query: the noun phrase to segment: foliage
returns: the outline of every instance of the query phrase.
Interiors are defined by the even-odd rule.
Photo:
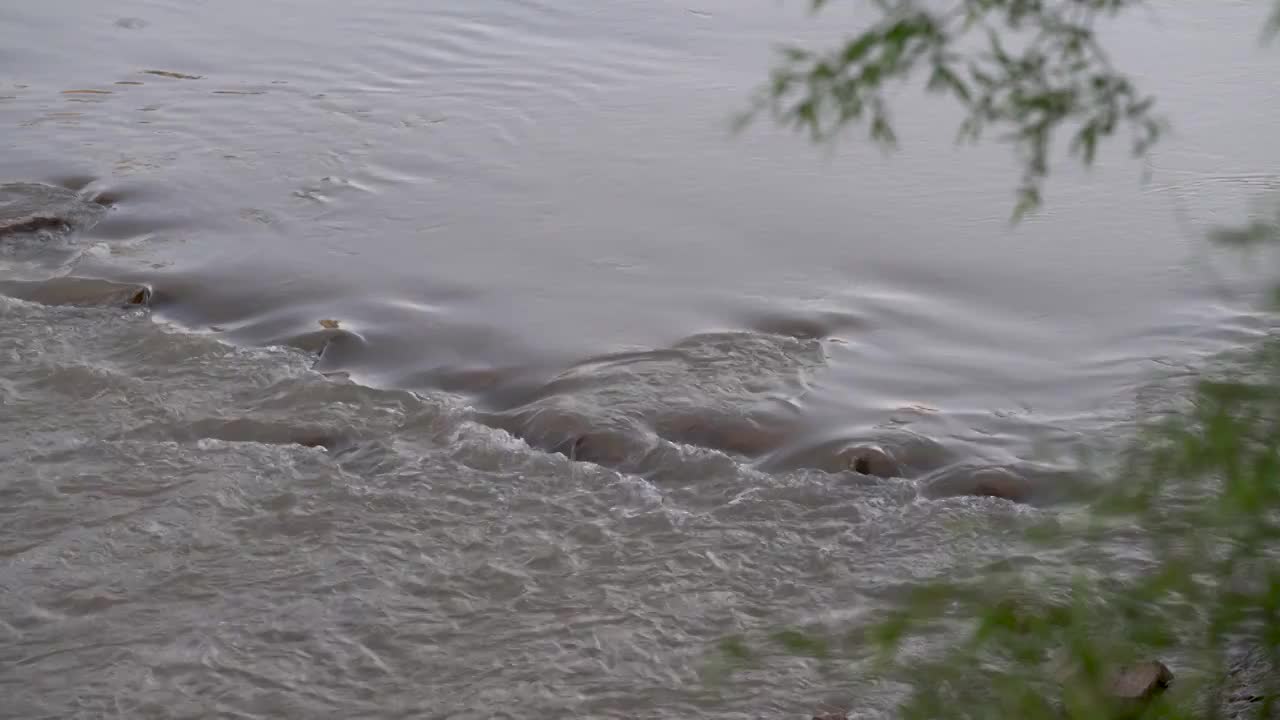
[[[825,665],[874,662],[877,675],[911,687],[899,715],[905,718],[1100,718],[1140,715],[1147,718],[1280,718],[1280,396],[1280,338],[1273,337],[1206,370],[1170,404],[1146,415],[1106,489],[1077,523],[1058,519],[1028,534],[1050,555],[1068,548],[1127,545],[1132,561],[1123,568],[1081,568],[1071,578],[1033,577],[1006,570],[991,570],[968,582],[939,582],[918,586],[894,609],[844,635],[798,628],[777,631],[757,642],[738,636],[721,643],[720,670],[759,666],[774,653],[807,658]],[[923,76],[925,89],[956,100],[965,112],[958,137],[974,142],[990,131],[1014,145],[1024,163],[1015,217],[1038,205],[1058,135],[1067,134],[1069,152],[1088,166],[1101,144],[1124,130],[1135,154],[1146,153],[1165,128],[1150,98],[1110,62],[1095,31],[1096,23],[1147,4],[1139,0],[864,0],[873,22],[832,50],[784,47],[780,63],[741,120],[744,125],[763,113],[822,142],[854,124],[866,125],[873,140],[889,148],[896,143],[890,112],[891,91]],[[1130,661],[1155,657],[1177,660],[1174,690],[1150,704],[1118,705],[1107,687],[1112,671]],[[1280,245],[1279,213],[1209,234],[1216,244],[1246,250]],[[1264,36],[1280,32],[1280,3],[1263,27]],[[810,0],[816,13],[830,0]]]
[[[940,582],[917,586],[897,608],[844,636],[830,639],[821,632],[787,629],[754,646],[736,637],[729,660],[739,664],[757,663],[769,646],[786,655],[863,663],[876,656],[879,676],[903,679],[912,689],[899,714],[906,719],[987,718],[1066,718],[1080,720],[1125,716],[1169,719],[1280,718],[1280,460],[1280,337],[1270,337],[1251,349],[1227,357],[1202,372],[1189,387],[1176,389],[1168,406],[1147,410],[1108,484],[1076,523],[1059,518],[1029,534],[1050,555],[1071,547],[1122,547],[1136,560],[1123,567],[1083,569],[1067,580],[990,570],[968,583]],[[1107,690],[1115,668],[1148,658],[1176,659],[1177,679],[1169,695],[1147,705],[1119,705]],[[1210,236],[1234,248],[1280,243],[1280,214],[1275,218],[1217,230]],[[1247,650],[1253,670],[1234,665]]]
[[[928,587],[887,622],[894,631],[880,646],[891,658],[908,638],[948,619],[964,623],[964,636],[941,657],[923,663],[908,661],[897,670],[928,681],[917,684],[901,715],[907,718],[1100,718],[1135,709],[1117,706],[1107,693],[1108,676],[1119,665],[1146,657],[1178,657],[1179,679],[1171,696],[1142,710],[1145,718],[1215,718],[1232,706],[1238,717],[1275,717],[1280,687],[1229,688],[1232,658],[1248,647],[1268,651],[1270,667],[1280,669],[1280,567],[1274,558],[1280,526],[1280,342],[1268,341],[1261,348],[1198,380],[1183,407],[1168,409],[1146,422],[1109,491],[1096,500],[1086,527],[1041,535],[1045,543],[1104,542],[1111,536],[1132,537],[1133,551],[1145,557],[1141,569],[1124,576],[1078,574],[1065,589],[1031,585],[1016,578],[984,578],[982,585],[963,593],[944,593]],[[1233,702],[1231,691],[1256,693],[1257,702]]]
[[[1068,151],[1086,165],[1092,164],[1100,144],[1119,133],[1127,133],[1133,154],[1145,154],[1160,137],[1165,124],[1154,110],[1154,98],[1143,93],[1127,75],[1112,64],[1095,30],[1096,23],[1146,4],[1144,0],[863,0],[861,8],[875,17],[864,29],[832,49],[816,50],[795,46],[781,48],[781,60],[738,123],[745,126],[761,113],[818,141],[830,140],[851,124],[865,125],[872,140],[887,148],[897,143],[890,112],[891,90],[922,78],[925,89],[951,97],[966,113],[957,133],[960,141],[974,142],[991,132],[1014,145],[1023,165],[1015,218],[1039,205],[1057,134],[1069,135]],[[1280,27],[1280,7],[1266,25],[1268,32]],[[830,5],[832,0],[809,0],[815,13]]]

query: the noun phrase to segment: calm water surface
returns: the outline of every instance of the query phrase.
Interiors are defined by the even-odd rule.
[[[1275,53],[1256,44],[1260,9],[1248,3],[1159,3],[1114,30],[1115,53],[1163,103],[1177,130],[1143,167],[1114,152],[1089,174],[1062,166],[1042,214],[1012,229],[1007,222],[1016,176],[1006,147],[955,148],[949,108],[906,95],[897,109],[904,150],[889,157],[859,142],[819,150],[764,126],[734,138],[727,121],[766,73],[776,42],[828,43],[857,19],[840,10],[815,23],[795,4],[758,0],[601,0],[92,2],[14,0],[0,8],[0,220],[44,211],[69,222],[0,239],[0,282],[8,295],[30,298],[48,277],[94,278],[150,288],[150,310],[0,301],[0,717],[741,718],[798,716],[823,704],[887,717],[899,690],[858,668],[836,682],[798,660],[712,688],[697,675],[717,637],[798,622],[849,623],[886,604],[910,581],[1011,560],[1062,573],[1081,557],[1029,555],[1018,530],[1046,514],[1068,512],[1087,477],[1073,458],[1122,430],[1152,379],[1252,340],[1268,328],[1242,289],[1260,274],[1204,247],[1204,229],[1239,219],[1277,184]],[[996,465],[1028,477],[1031,504],[930,493],[931,483]]]

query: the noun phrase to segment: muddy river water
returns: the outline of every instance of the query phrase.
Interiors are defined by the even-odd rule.
[[[1252,309],[1257,266],[1207,248],[1205,230],[1241,218],[1278,184],[1276,51],[1259,46],[1257,4],[1160,2],[1109,30],[1117,58],[1160,98],[1174,132],[1141,164],[1115,149],[1088,173],[1062,164],[1039,215],[1010,227],[1016,169],[1007,146],[954,147],[955,114],[942,103],[905,93],[895,111],[903,148],[890,156],[854,139],[823,149],[765,125],[733,136],[728,121],[767,73],[777,42],[830,43],[858,21],[844,8],[814,20],[801,3],[766,0],[120,0],[11,0],[0,5],[0,690],[0,718],[787,718],[824,705],[887,718],[901,690],[856,667],[837,683],[798,659],[712,685],[700,673],[717,638],[803,622],[855,623],[914,581],[1014,560],[1045,573],[1067,572],[1081,557],[1034,553],[1019,531],[1047,514],[1068,513],[1096,479],[1079,457],[1121,436],[1153,382],[1260,336],[1269,323]]]

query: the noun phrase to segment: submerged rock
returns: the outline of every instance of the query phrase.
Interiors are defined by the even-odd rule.
[[[480,422],[506,431],[537,448],[629,472],[645,472],[656,450],[678,446],[692,446],[755,459],[778,446],[795,425],[794,409],[784,398],[802,393],[805,371],[825,362],[820,343],[769,335],[730,332],[697,335],[663,349],[613,353],[575,363],[544,383],[521,393],[508,404],[480,414]]]
[[[99,279],[72,277],[67,276],[40,281],[0,281],[0,293],[19,299],[46,305],[60,306],[64,305],[79,306],[145,306],[150,304],[152,292],[148,286],[128,283],[120,283]]]
[[[0,185],[0,239],[12,236],[44,232],[63,233],[85,229],[98,221],[106,210],[102,206],[84,198],[74,191],[59,187],[37,183],[10,183]]]
[[[481,414],[480,419],[487,425],[501,429],[525,441],[529,446],[548,452],[560,454],[572,460],[590,462],[616,468],[634,468],[655,446],[657,439],[642,427],[624,417],[594,418],[570,408],[547,404],[522,407],[513,411]]]
[[[338,372],[351,360],[365,350],[367,342],[363,336],[349,330],[332,328],[313,331],[290,336],[277,340],[278,344],[296,349],[317,356],[313,368],[320,372]]]
[[[1161,661],[1153,660],[1119,667],[1113,670],[1108,677],[1106,688],[1107,696],[1120,702],[1139,702],[1148,701],[1168,688],[1174,679],[1173,673]]]
[[[903,467],[892,454],[879,445],[862,444],[854,446],[841,451],[836,457],[845,464],[847,468],[858,474],[879,477],[894,477],[903,475]]]
[[[70,230],[70,225],[63,219],[50,216],[29,216],[6,219],[0,219],[0,236],[13,234],[38,232],[44,230],[50,230],[60,232],[66,232]]]
[[[294,445],[311,449],[321,449],[331,452],[345,452],[357,444],[357,434],[339,427],[242,417],[238,418],[205,418],[187,422],[154,424],[142,426],[121,434],[119,438],[153,438],[157,436],[180,442],[199,442],[205,440],[215,440],[234,443],[255,443],[267,445]]]
[[[1024,504],[1045,504],[1086,497],[1092,488],[1088,474],[1075,469],[1029,462],[1001,465],[965,462],[947,466],[930,473],[920,479],[920,492],[925,498],[936,499],[955,497],[991,497]]]
[[[804,441],[781,448],[764,458],[760,463],[761,470],[775,472],[806,468],[835,473],[849,472],[881,478],[912,477],[946,464],[950,458],[950,452],[940,444],[926,437],[904,430],[890,430],[869,435],[863,438],[838,437]]]
[[[1073,664],[1058,668],[1057,677],[1067,693],[1078,692],[1084,695],[1083,699],[1092,703],[1100,701],[1106,709],[1100,720],[1126,720],[1143,716],[1153,701],[1171,685],[1175,676],[1165,664],[1156,659],[1104,668],[1104,672],[1096,685],[1093,680],[1081,676],[1081,667]]]
[[[1033,484],[1021,475],[1005,467],[996,466],[980,467],[969,465],[961,465],[947,468],[923,480],[923,494],[931,499],[962,496],[993,497],[1025,504],[1032,499],[1034,492]]]
[[[0,183],[0,257],[24,264],[29,263],[51,270],[67,263],[79,253],[76,235],[96,224],[108,210],[70,189],[37,183]]]
[[[727,453],[749,457],[756,457],[778,446],[789,430],[778,418],[762,418],[728,414],[711,410],[696,412],[657,413],[653,425],[660,436],[672,442],[718,450]]]

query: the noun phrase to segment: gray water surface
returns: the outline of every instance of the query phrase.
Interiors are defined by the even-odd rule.
[[[904,148],[891,156],[854,140],[819,150],[765,125],[733,137],[727,123],[766,74],[775,42],[829,43],[854,21],[844,9],[814,21],[799,3],[736,0],[320,1],[21,1],[0,6],[0,218],[59,218],[0,241],[0,381],[0,717],[739,718],[797,716],[823,705],[886,718],[901,690],[857,666],[836,680],[795,658],[712,685],[699,674],[718,637],[813,621],[843,627],[889,604],[910,582],[1007,561],[1052,575],[1109,554],[1104,546],[1075,557],[1035,554],[1018,540],[1025,525],[1074,508],[1093,480],[1076,455],[1124,432],[1139,393],[1157,378],[1253,340],[1268,328],[1244,287],[1264,273],[1204,246],[1206,228],[1239,220],[1277,185],[1275,54],[1256,43],[1260,9],[1248,3],[1160,3],[1111,30],[1116,59],[1159,97],[1176,130],[1142,165],[1116,149],[1089,173],[1061,164],[1042,212],[1014,229],[1008,222],[1016,171],[1006,146],[953,147],[954,113],[906,92],[896,111]],[[929,492],[971,468],[1009,468],[1029,481],[1028,503]]]

